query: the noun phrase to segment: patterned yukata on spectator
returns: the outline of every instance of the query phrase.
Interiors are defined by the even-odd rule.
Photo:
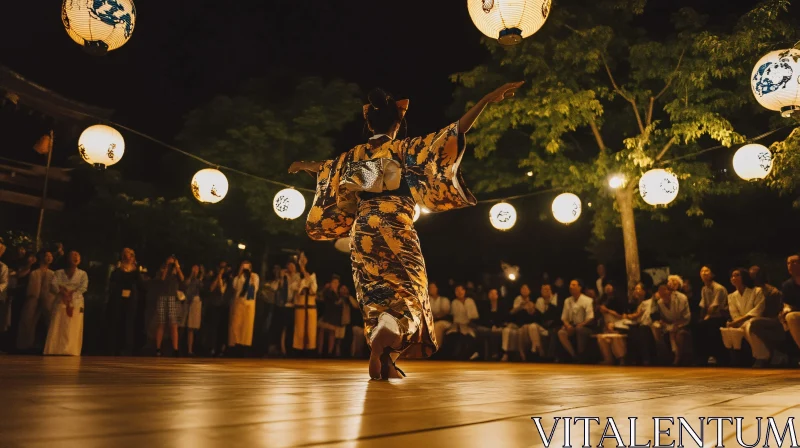
[[[375,136],[369,143],[355,147],[333,160],[326,161],[318,172],[316,196],[307,219],[307,232],[313,240],[329,240],[350,236],[352,265],[357,297],[364,316],[366,339],[371,342],[371,334],[381,314],[387,313],[397,319],[403,339],[402,356],[408,358],[428,357],[438,349],[428,292],[428,280],[418,237],[413,224],[415,202],[433,213],[474,205],[477,201],[466,188],[459,168],[465,147],[463,134],[459,133],[458,124],[455,123],[439,131],[420,138],[393,140],[386,136]]]

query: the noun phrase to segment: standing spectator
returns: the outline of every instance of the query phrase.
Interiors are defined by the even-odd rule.
[[[210,351],[211,356],[220,355],[224,354],[227,344],[230,308],[230,304],[226,302],[227,293],[229,286],[229,277],[230,269],[226,261],[219,262],[217,273],[210,272],[210,277],[207,281],[207,285],[204,289],[207,293],[206,300],[204,301],[205,309],[203,313],[204,321],[202,325],[203,332],[206,336],[206,345]]]
[[[9,286],[8,294],[11,300],[11,326],[8,332],[12,341],[9,341],[9,348],[16,349],[19,332],[19,327],[22,315],[22,309],[28,297],[28,280],[36,262],[36,255],[27,253],[24,247],[17,247],[17,258],[9,266],[8,276]]]
[[[53,304],[55,296],[52,286],[55,273],[49,268],[53,260],[53,254],[45,250],[38,255],[39,264],[37,269],[31,271],[26,294],[26,300],[21,312],[19,332],[17,342],[17,349],[23,352],[29,352],[37,346],[37,328],[43,320],[45,328],[49,327]]]
[[[292,343],[292,348],[305,354],[307,350],[311,352],[316,351],[318,317],[317,312],[316,298],[318,290],[318,286],[315,273],[308,273],[307,266],[308,261],[304,253],[300,253],[298,260],[300,278],[294,298],[293,302],[294,308],[294,325]]]
[[[502,347],[502,332],[508,317],[508,307],[500,297],[497,289],[489,289],[487,296],[488,300],[478,307],[480,317],[476,331],[479,347],[483,349],[484,360],[495,360],[499,358]]]
[[[199,265],[193,265],[191,270],[190,277],[186,280],[185,289],[186,300],[184,302],[182,316],[182,326],[187,329],[187,347],[189,356],[194,356],[194,349],[195,335],[201,327],[202,319],[202,300],[200,295],[203,288],[204,268]]]
[[[531,292],[527,283],[520,286],[520,295],[515,298],[509,314],[509,325],[503,328],[502,337],[502,349],[504,353],[500,361],[508,361],[510,352],[514,351],[518,352],[522,361],[526,360],[524,346],[524,335],[527,330],[526,326],[535,322],[535,316],[536,312],[535,303],[531,298]]]
[[[783,305],[781,291],[769,284],[763,272],[758,265],[750,267],[750,273],[755,285],[761,288],[765,296],[765,306],[762,317],[750,319],[749,338],[755,360],[754,368],[764,367],[785,341],[785,332],[782,324],[779,319]],[[782,353],[784,360],[786,355]]]
[[[345,305],[345,308],[350,317],[349,325],[347,325],[352,336],[352,342],[350,345],[350,357],[360,357],[364,355],[366,344],[366,338],[364,332],[364,323],[361,309],[357,299],[350,294],[349,289],[346,285],[341,285],[339,290],[340,292],[339,296],[341,297]]]
[[[88,277],[85,271],[78,268],[81,261],[80,253],[72,250],[67,256],[68,268],[55,272],[52,287],[58,291],[57,301],[55,305],[44,349],[44,355],[61,355],[80,356],[82,347],[84,316],[84,294],[88,288]]]
[[[5,342],[5,337],[10,325],[11,316],[10,307],[11,300],[8,294],[9,290],[9,270],[7,265],[0,261],[0,344],[1,343]],[[3,239],[0,239],[0,259],[1,261],[7,247],[3,244]],[[0,349],[2,349],[3,345],[0,345]]]
[[[475,329],[479,315],[476,304],[472,298],[466,297],[466,289],[461,285],[456,285],[454,290],[455,294],[455,298],[451,304],[451,311],[453,318],[453,324],[448,330],[445,337],[449,341],[445,343],[453,348],[453,358],[459,360],[464,360],[471,357],[476,358],[478,353],[475,352],[476,338],[476,334]]]
[[[255,300],[260,284],[259,276],[252,271],[252,265],[250,261],[243,261],[240,265],[238,275],[233,279],[232,286],[234,294],[233,300],[230,306],[230,317],[228,345],[231,349],[238,348],[242,355],[252,344],[255,313]]]
[[[601,298],[604,292],[604,287],[607,280],[607,275],[606,268],[604,264],[598,264],[596,270],[598,277],[595,283],[596,287],[597,292]]]
[[[179,354],[179,337],[178,326],[180,319],[180,306],[177,298],[180,284],[186,280],[181,269],[179,261],[173,256],[168,257],[160,273],[159,293],[156,305],[156,311],[158,326],[156,332],[156,356],[161,356],[161,347],[167,326],[170,328],[170,336],[172,341],[173,355],[177,357]]]
[[[701,298],[699,304],[702,313],[700,319],[694,327],[695,335],[695,349],[697,353],[697,358],[701,364],[723,362],[727,357],[722,340],[722,336],[718,329],[726,325],[728,314],[728,294],[726,288],[714,281],[714,274],[711,268],[707,266],[703,266],[700,271],[700,276],[704,284],[701,290]]]
[[[622,316],[624,324],[628,325],[628,332],[627,351],[629,360],[636,364],[649,365],[656,350],[652,331],[651,327],[652,323],[652,315],[656,312],[657,306],[647,287],[643,282],[638,282],[634,289],[629,303],[628,312]]]
[[[429,282],[429,292],[430,304],[434,319],[434,331],[436,339],[439,344],[443,344],[445,333],[447,329],[449,329],[452,324],[451,309],[451,301],[446,297],[439,295],[439,291],[437,283],[433,282]]]
[[[340,339],[342,339],[344,334],[344,328],[341,324],[344,311],[344,303],[339,293],[340,279],[338,275],[334,275],[331,280],[329,286],[323,293],[324,313],[320,323],[320,327],[318,344],[318,351],[320,355],[329,355],[334,354],[334,347],[336,357],[340,357]]]
[[[280,352],[285,356],[289,353],[293,345],[293,337],[295,325],[294,300],[300,288],[301,276],[294,261],[290,260],[286,265],[286,267],[281,273],[281,279],[280,288],[283,301],[277,321],[277,329],[280,339]]]
[[[731,273],[731,284],[736,290],[728,296],[728,301],[731,319],[726,323],[726,327],[720,329],[724,345],[728,349],[733,351],[732,358],[736,359],[742,347],[742,339],[747,338],[749,343],[749,334],[750,320],[761,316],[765,306],[765,298],[761,288],[756,287],[746,268],[736,268]],[[761,360],[765,359],[763,352],[758,354]],[[742,362],[735,362],[736,366]]]
[[[590,325],[594,320],[594,308],[592,299],[581,293],[583,286],[580,280],[576,279],[571,281],[569,286],[570,296],[564,303],[564,307],[561,318],[564,326],[558,331],[558,336],[562,346],[570,356],[573,361],[580,361],[584,359],[588,345],[591,339],[592,332]],[[577,343],[577,352],[575,351],[571,339],[575,339]]]
[[[122,355],[130,355],[134,352],[135,340],[135,330],[137,310],[140,305],[140,300],[144,295],[144,290],[140,272],[136,263],[135,252],[129,248],[123,248],[119,266],[112,272],[109,282],[109,294],[106,309],[107,340],[109,353],[113,356]]]
[[[654,337],[657,343],[662,358],[666,358],[668,353],[664,339],[668,337],[671,350],[674,354],[673,365],[678,365],[686,361],[686,356],[691,338],[687,327],[691,320],[691,316],[688,301],[684,295],[671,288],[666,281],[658,285],[658,305],[659,320],[653,323]]]
[[[58,242],[53,245],[53,262],[51,266],[53,271],[61,270],[66,268],[68,264],[67,262],[63,244]]]

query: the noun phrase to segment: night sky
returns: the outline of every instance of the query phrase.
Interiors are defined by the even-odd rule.
[[[0,14],[0,63],[46,87],[78,101],[115,110],[114,120],[172,143],[186,113],[219,94],[233,93],[247,79],[283,72],[343,79],[359,84],[364,91],[380,86],[400,97],[410,97],[409,135],[431,132],[458,118],[446,115],[454,89],[447,76],[473,67],[488,58],[462,0],[438,0],[426,2],[367,0],[335,1],[137,1],[138,17],[133,37],[126,45],[104,57],[90,57],[70,40],[61,26],[59,1],[34,0],[6,2]],[[539,218],[540,212],[549,210],[550,196],[515,203],[520,216],[516,228],[504,234],[490,229],[487,206],[422,218],[418,225],[432,278],[477,279],[478,272],[498,272],[501,259],[523,266],[523,276],[532,281],[544,269],[563,275],[588,276],[594,263],[585,249],[590,235],[590,210],[570,228]],[[797,222],[798,213],[790,209],[791,200],[758,190],[739,197],[715,202],[723,205],[708,207],[719,223],[714,231],[701,229],[698,221],[681,217],[681,205],[673,227],[639,219],[640,238],[665,238],[677,229],[696,229],[696,236],[678,235],[695,243],[696,258],[719,253],[716,243],[703,243],[706,235],[739,234],[739,227],[725,225],[726,216],[737,216],[746,204],[749,213],[778,209],[787,211],[774,217],[785,227]],[[0,156],[42,162],[30,148],[42,129],[11,129],[0,121]],[[164,150],[141,139],[126,135],[125,174],[148,179],[148,165],[164,155]],[[667,12],[687,3],[707,13],[717,12],[719,21],[742,11],[754,1],[688,0],[656,0],[649,7]],[[768,236],[744,238],[738,252],[766,251],[783,254],[786,241],[773,228]],[[347,257],[317,243],[304,242],[304,248],[316,251],[335,268],[319,267],[319,272],[349,271]],[[53,165],[64,165],[66,155],[73,155],[78,131],[57,140]],[[356,122],[337,137],[341,151],[362,141],[362,123]],[[643,253],[643,265],[663,263],[658,253]],[[651,23],[656,32],[664,23]]]

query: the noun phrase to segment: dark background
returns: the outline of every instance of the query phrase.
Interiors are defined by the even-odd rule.
[[[234,93],[244,80],[281,72],[339,78],[359,84],[365,92],[377,85],[412,101],[408,117],[410,136],[430,132],[458,118],[447,112],[452,102],[453,85],[448,75],[471,68],[488,58],[462,0],[439,0],[427,2],[358,0],[346,1],[194,1],[178,0],[137,2],[138,16],[134,34],[128,44],[104,57],[90,57],[68,38],[60,22],[60,1],[31,0],[6,4],[0,13],[0,62],[31,80],[73,99],[115,110],[114,120],[172,143],[186,113],[218,94]],[[424,216],[418,223],[431,279],[478,280],[481,272],[498,273],[501,259],[521,266],[523,279],[533,282],[544,269],[553,274],[591,277],[596,262],[586,249],[591,234],[591,210],[584,205],[584,217],[568,228],[548,217],[553,194],[513,202],[519,215],[516,227],[507,233],[493,230],[488,221],[489,204],[445,214]],[[791,207],[792,197],[780,197],[755,185],[740,196],[707,200],[707,216],[717,222],[712,229],[702,228],[701,219],[684,217],[685,206],[674,207],[670,223],[656,223],[641,215],[637,222],[643,267],[671,264],[687,271],[708,260],[726,268],[761,257],[780,265],[785,254],[798,249],[797,211]],[[170,179],[170,165],[159,167],[168,151],[143,139],[125,133],[127,146],[124,160],[117,167],[129,178],[158,183],[168,198],[188,194],[188,179]],[[6,106],[0,116],[0,156],[44,164],[44,156],[35,155],[30,146],[50,125],[43,117],[23,117]],[[713,24],[727,22],[753,5],[753,1],[687,0],[654,0],[648,4],[646,28],[656,35],[669,28],[668,13],[686,4],[714,16]],[[346,275],[350,268],[347,255],[336,253],[331,244],[313,243],[300,236],[286,245],[310,250],[312,266],[323,276],[335,271]],[[34,230],[38,211],[1,204],[0,226]],[[63,128],[56,138],[53,166],[63,166],[74,153],[81,126]],[[621,237],[612,235],[600,256],[623,275]],[[363,141],[362,123],[356,119],[336,140],[341,151]],[[710,163],[730,165],[731,150],[720,150],[709,156]]]

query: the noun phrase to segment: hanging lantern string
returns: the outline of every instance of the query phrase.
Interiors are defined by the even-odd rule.
[[[673,162],[686,159],[693,158],[705,153],[715,150],[725,148],[729,148],[723,145],[720,145],[708,148],[707,148],[694,153],[685,155],[662,161],[656,165],[666,165]],[[786,125],[752,138],[742,143],[743,144],[748,144],[756,142],[769,136],[775,133],[788,128],[795,127],[795,125]]]
[[[81,113],[90,118],[101,121],[142,137],[166,148],[177,152],[183,155],[187,156],[216,169],[229,171],[247,177],[286,188],[290,188],[310,193],[315,193],[315,190],[299,187],[259,176],[233,168],[215,163],[207,160],[189,152],[183,150],[142,132],[136,130],[115,122],[106,119],[102,119],[89,114]]]
[[[478,204],[495,203],[524,198],[528,197],[537,196],[543,194],[555,192],[565,190],[562,188],[553,188],[544,190],[512,196],[500,198],[489,199],[485,199],[477,201]]]

